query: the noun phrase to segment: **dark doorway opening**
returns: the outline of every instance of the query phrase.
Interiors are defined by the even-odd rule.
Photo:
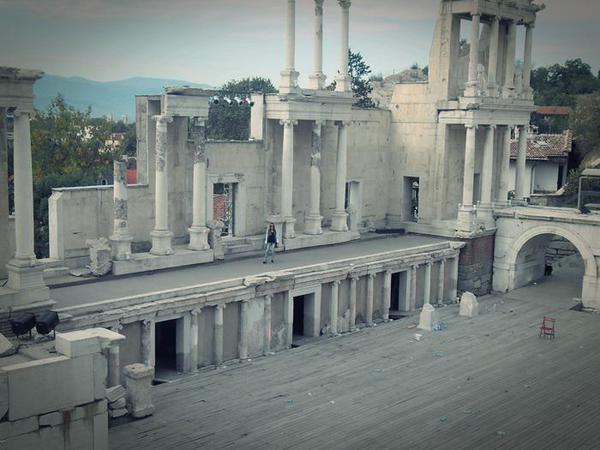
[[[393,273],[391,280],[391,295],[390,310],[395,311],[400,311],[399,300],[400,278],[400,273]]]
[[[155,363],[157,375],[160,372],[173,372],[177,370],[176,346],[177,338],[177,320],[167,320],[169,321],[158,322],[156,323],[155,334]]]
[[[304,336],[304,315],[305,295],[294,297],[293,325],[293,335],[298,337]]]
[[[417,222],[419,215],[419,197],[420,183],[418,177],[405,177],[404,179],[405,187],[404,185],[405,199],[405,216],[407,221]]]

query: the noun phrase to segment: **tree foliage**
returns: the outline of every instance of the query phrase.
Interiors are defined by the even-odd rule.
[[[219,103],[210,106],[207,124],[207,135],[209,139],[228,140],[247,140],[249,137],[250,107],[246,102],[239,105],[235,102],[229,104],[221,99]],[[272,93],[277,92],[277,90],[270,80],[262,77],[254,77],[238,80],[232,80],[223,85],[221,88],[223,95],[229,97],[232,101],[235,96],[239,96],[243,100],[253,92]]]
[[[592,152],[600,151],[600,90],[591,94],[580,96],[577,100],[576,106],[570,118],[570,126],[573,131],[576,138],[577,146],[577,156],[579,164],[586,155]]]
[[[594,75],[589,65],[580,59],[567,60],[563,65],[557,64],[547,67],[541,67],[532,71],[532,78],[531,80],[535,95],[535,104],[543,106],[566,106],[575,107],[577,103],[577,96],[588,94],[600,90],[600,79]]]
[[[371,78],[370,76],[372,72],[370,66],[366,64],[360,52],[355,53],[349,50],[348,71],[351,81],[351,89],[354,95],[355,101],[353,105],[354,106],[362,108],[373,108],[376,106],[370,97],[370,95],[373,89],[371,83]],[[337,83],[334,81],[326,88],[330,90],[335,90]]]

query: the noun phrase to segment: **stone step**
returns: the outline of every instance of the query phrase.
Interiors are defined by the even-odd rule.
[[[44,275],[43,275],[45,280],[55,278],[67,276],[69,275],[70,268],[65,266],[59,266],[57,267],[51,267],[44,269]]]

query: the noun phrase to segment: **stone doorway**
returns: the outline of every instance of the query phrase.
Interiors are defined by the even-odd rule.
[[[420,181],[419,177],[404,177],[404,193],[405,191],[404,200],[404,216],[408,222],[418,222],[419,212],[419,203]]]
[[[345,195],[345,209],[348,214],[348,225],[349,229],[354,231],[358,230],[359,225],[362,219],[362,210],[361,189],[360,182],[356,180],[346,182]]]
[[[155,328],[155,377],[158,379],[163,378],[171,373],[177,372],[177,319],[172,320],[168,320],[156,323]]]
[[[213,186],[213,219],[223,222],[224,226],[222,230],[222,236],[233,236],[235,225],[235,195],[237,183],[215,183]]]
[[[390,307],[389,314],[390,318],[396,319],[404,317],[404,312],[410,310],[410,306],[408,304],[408,273],[405,271],[401,272],[393,273],[391,279],[391,284]]]
[[[293,307],[293,340],[295,341],[299,338],[304,337],[305,327],[304,319],[305,299],[305,295],[294,296]]]

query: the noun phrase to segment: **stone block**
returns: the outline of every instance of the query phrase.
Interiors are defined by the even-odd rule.
[[[125,408],[126,406],[126,401],[125,397],[121,397],[121,398],[109,404],[109,409],[113,410],[118,409]]]
[[[68,357],[72,358],[95,353],[99,353],[101,350],[100,341],[94,336],[85,336],[83,331],[74,331],[76,332],[64,333],[56,333],[55,346],[57,352]]]
[[[434,324],[438,322],[438,314],[434,307],[430,304],[425,304],[422,309],[420,315],[418,328],[425,330],[432,331]]]
[[[118,385],[113,387],[105,389],[105,397],[108,402],[111,403],[115,402],[120,399],[125,397],[127,393],[126,389],[122,385]]]
[[[464,292],[461,297],[459,312],[460,316],[468,317],[472,317],[477,316],[479,312],[479,308],[476,296],[470,292]]]
[[[97,401],[105,398],[106,383],[107,375],[107,362],[106,358],[103,354],[97,353],[93,355],[94,367],[94,397]]]
[[[16,350],[12,344],[4,335],[0,333],[0,357],[10,356],[16,352]]]
[[[107,401],[105,400],[100,400],[95,403],[95,407],[93,411],[94,415],[102,414],[106,412],[107,410]]]
[[[152,403],[152,380],[154,375],[154,371],[153,367],[142,364],[133,364],[125,367],[124,370],[127,392],[127,408],[132,416],[136,418],[144,417],[153,414],[154,410],[154,406]]]
[[[114,409],[109,410],[109,414],[111,418],[116,418],[121,417],[127,414],[128,411],[127,408],[121,408],[112,410]]]
[[[2,419],[8,410],[9,403],[8,398],[8,379],[7,374],[0,370],[0,420]]]
[[[43,415],[39,417],[39,425],[42,426],[55,426],[59,425],[63,423],[63,414],[60,412],[56,411],[48,414]]]
[[[37,416],[33,416],[22,419],[8,422],[3,422],[8,424],[8,437],[13,437],[34,432],[39,429],[39,421]]]
[[[104,450],[108,449],[108,414],[104,413],[95,415],[93,419],[93,450]]]

